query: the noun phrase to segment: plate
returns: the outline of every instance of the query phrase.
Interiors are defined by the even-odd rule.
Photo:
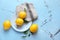
[[[11,24],[13,29],[18,32],[22,32],[27,31],[30,27],[32,23],[32,21],[28,22],[29,23],[24,23],[21,27],[17,28],[15,21],[17,17],[15,14],[11,19]]]

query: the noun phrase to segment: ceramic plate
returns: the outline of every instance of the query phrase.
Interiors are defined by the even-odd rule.
[[[12,25],[11,23],[13,29],[16,31],[21,32],[23,32],[29,29],[32,23],[32,21],[28,22],[29,23],[25,23],[20,27],[18,28],[16,25],[15,21],[17,17],[15,16],[17,15],[14,15],[11,20]]]

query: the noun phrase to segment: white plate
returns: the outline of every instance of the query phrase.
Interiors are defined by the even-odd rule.
[[[15,21],[17,17],[18,16],[14,15],[11,20],[11,23],[12,27],[15,31],[22,32],[23,32],[29,29],[32,23],[32,21],[27,23],[24,23],[23,26],[22,26],[18,28],[17,27]]]

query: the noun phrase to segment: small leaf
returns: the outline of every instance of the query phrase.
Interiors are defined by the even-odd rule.
[[[30,34],[27,36],[30,37]]]
[[[26,36],[22,36],[22,38],[26,38]]]
[[[24,20],[25,23],[28,23],[28,21]]]
[[[28,31],[30,30],[28,30],[24,32],[24,34],[28,34]]]

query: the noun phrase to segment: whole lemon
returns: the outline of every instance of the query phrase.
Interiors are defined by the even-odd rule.
[[[3,26],[4,26],[4,30],[8,30],[11,26],[11,24],[9,20],[5,20],[7,21],[4,21]]]
[[[38,29],[38,25],[36,24],[32,24],[30,28],[30,32],[34,33],[37,32]]]
[[[21,11],[18,13],[18,17],[22,18],[22,19],[26,18],[26,12],[25,11]]]
[[[17,18],[15,22],[16,22],[16,25],[21,26],[22,26],[24,22],[23,19],[19,18]]]

